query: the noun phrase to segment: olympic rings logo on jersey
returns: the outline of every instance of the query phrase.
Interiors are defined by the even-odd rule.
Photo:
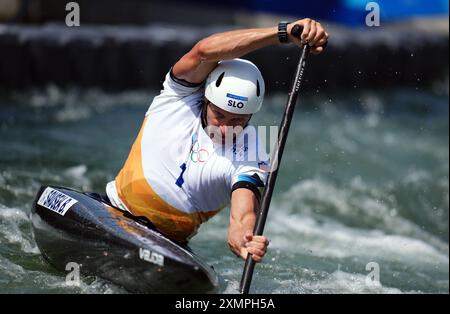
[[[195,139],[195,143],[194,141],[191,148],[190,157],[191,161],[195,163],[199,162],[202,163],[206,162],[208,159],[210,154],[207,149],[203,148],[200,148],[200,146],[198,142],[196,137],[193,136],[193,142]]]

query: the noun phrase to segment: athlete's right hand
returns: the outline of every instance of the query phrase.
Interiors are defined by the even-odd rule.
[[[304,18],[306,19],[299,20],[289,24],[287,29],[289,38],[289,41],[301,47],[304,44],[308,44],[312,47],[310,52],[314,54],[318,54],[325,50],[323,46],[327,43],[329,36],[322,25],[318,22],[309,18]],[[299,39],[291,34],[292,28],[296,24],[302,26],[303,30],[301,35]]]

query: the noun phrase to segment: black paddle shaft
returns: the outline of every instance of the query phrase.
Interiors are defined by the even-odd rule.
[[[281,160],[288,134],[296,103],[300,88],[302,84],[306,63],[310,50],[310,46],[307,44],[302,47],[301,54],[292,83],[284,113],[280,126],[277,144],[271,158],[271,164],[262,198],[262,203],[258,212],[253,233],[255,235],[262,235],[267,217],[272,196],[274,189]],[[255,262],[252,258],[251,254],[248,254],[245,265],[240,285],[240,292],[243,294],[248,294],[255,265]],[[290,33],[296,37],[300,36],[302,29],[299,25],[295,25]]]

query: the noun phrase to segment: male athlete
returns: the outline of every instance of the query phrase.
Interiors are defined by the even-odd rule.
[[[269,241],[265,236],[253,236],[252,232],[255,224],[255,213],[259,206],[260,190],[264,185],[268,160],[255,133],[245,131],[250,127],[249,120],[261,108],[265,90],[264,80],[259,70],[253,63],[239,58],[255,50],[280,43],[309,44],[314,55],[320,53],[329,36],[319,22],[309,19],[303,19],[292,23],[282,22],[276,27],[239,30],[216,34],[201,40],[171,68],[165,79],[161,93],[155,97],[146,114],[141,129],[125,163],[115,180],[107,184],[106,191],[112,204],[137,216],[145,216],[161,233],[178,242],[186,242],[196,233],[199,226],[231,203],[228,243],[232,252],[246,260],[248,253],[259,263],[265,254]],[[291,29],[296,23],[304,28],[299,39],[291,36]],[[237,127],[241,127],[241,132],[233,132]]]

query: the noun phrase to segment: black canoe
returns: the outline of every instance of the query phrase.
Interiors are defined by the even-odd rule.
[[[58,270],[65,271],[67,263],[79,264],[81,274],[98,276],[135,293],[215,293],[218,287],[218,278],[212,267],[205,264],[191,252],[189,248],[173,241],[147,226],[127,213],[74,190],[60,187],[43,186],[38,193],[33,208],[31,216],[35,239],[42,254]]]

